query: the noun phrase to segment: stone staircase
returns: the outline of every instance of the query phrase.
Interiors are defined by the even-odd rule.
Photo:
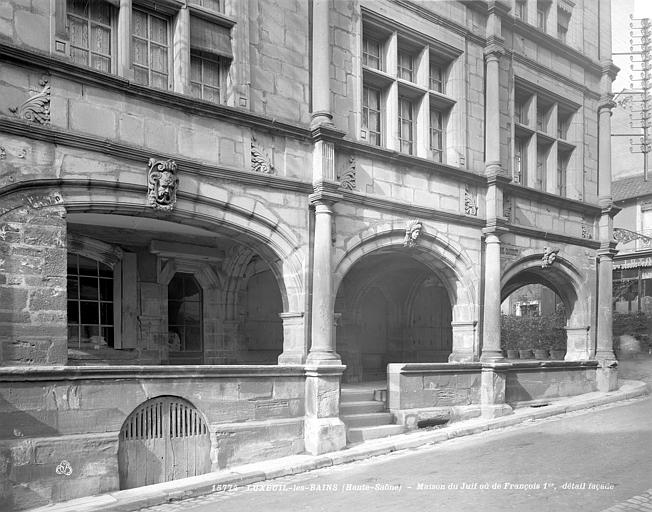
[[[386,405],[387,400],[386,383],[382,382],[376,385],[371,383],[355,385],[343,385],[341,392],[340,416],[347,428],[347,442],[351,444],[402,433],[406,430],[402,425],[395,425],[393,414],[388,411]]]

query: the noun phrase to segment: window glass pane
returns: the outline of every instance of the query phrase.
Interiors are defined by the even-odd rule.
[[[158,73],[152,72],[151,77],[151,85],[154,87],[164,89],[168,89],[168,75],[163,75]]]
[[[100,56],[96,54],[92,54],[91,59],[91,66],[95,69],[105,72],[111,72],[111,59],[107,57]]]
[[[84,65],[88,65],[88,60],[89,52],[84,50],[76,49],[78,48],[70,47],[70,54],[73,61],[78,64]]]
[[[133,42],[134,59],[134,63],[144,66],[148,66],[149,61],[148,50],[148,46],[146,41],[135,39]]]
[[[113,304],[109,302],[105,303],[104,302],[100,304],[100,323],[104,325],[109,325],[113,324]]]
[[[86,21],[79,19],[75,17],[69,17],[69,26],[70,40],[71,44],[77,47],[88,48],[88,25]]]
[[[191,82],[191,89],[190,87],[191,96],[201,99],[202,97],[202,90],[201,85],[197,84],[192,84]]]
[[[205,85],[203,95],[205,100],[215,102],[219,102],[220,100],[220,91],[218,88],[214,88],[206,86]]]
[[[99,324],[99,310],[97,302],[93,302],[81,301],[80,304],[80,309],[81,323],[86,324]]]
[[[156,45],[151,45],[151,69],[160,73],[167,74],[168,68],[168,55],[167,48]]]
[[[68,0],[67,5],[67,9],[69,13],[73,13],[84,17],[88,17],[88,10],[89,0]]]
[[[80,298],[90,300],[98,300],[98,279],[95,277],[81,277],[79,281],[80,281]]]
[[[78,301],[68,301],[67,308],[68,324],[74,324],[79,322]]]
[[[201,331],[199,326],[190,326],[185,328],[185,351],[201,351]]]
[[[110,327],[102,327],[101,332],[102,337],[103,337],[105,342],[109,347],[113,347],[114,345],[114,329]]]
[[[168,41],[167,24],[167,20],[154,16],[150,15],[151,40],[154,42],[159,43],[166,45]]]
[[[99,341],[98,337],[100,334],[100,330],[99,326],[95,325],[81,325],[80,332],[81,330],[80,342],[85,343],[93,342],[95,343]]]
[[[78,345],[79,341],[79,326],[77,325],[69,325],[67,330],[68,340],[68,344],[71,345]]]
[[[83,256],[79,256],[79,271],[80,275],[88,275],[97,276],[98,271],[97,270],[97,262],[91,259],[87,258]]]
[[[110,25],[111,21],[111,5],[104,1],[93,0],[90,19],[101,23],[105,25]]]
[[[69,299],[79,299],[79,293],[78,278],[75,274],[74,276],[68,275],[67,280],[67,294]],[[70,270],[70,266],[68,271],[70,274],[71,268]],[[72,272],[76,274],[76,269]]]
[[[111,34],[110,30],[104,27],[97,25],[93,25],[91,30],[92,32],[92,49],[97,52],[106,55],[111,55],[110,38]]]
[[[191,81],[196,82],[201,82],[202,76],[202,59],[199,57],[191,55],[191,70],[190,77]]]
[[[134,67],[134,81],[139,84],[144,85],[149,85],[149,75],[147,70],[142,68],[136,67]]]
[[[214,61],[205,59],[203,62],[203,83],[206,85],[219,86],[219,64]]]
[[[99,291],[99,295],[101,300],[110,301],[113,299],[113,280],[104,278],[99,280],[100,287]]]
[[[142,12],[143,11],[133,10],[132,21],[133,31],[134,35],[147,39],[148,37],[147,14]]]

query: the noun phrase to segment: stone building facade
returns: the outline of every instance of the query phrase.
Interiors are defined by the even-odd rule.
[[[347,429],[340,417],[340,383],[385,379],[390,364],[390,408],[400,420],[402,409],[475,404],[485,413],[509,411],[509,402],[583,392],[605,384],[598,371],[614,360],[611,342],[612,203],[609,135],[614,67],[611,61],[609,0],[409,1],[275,0],[11,0],[0,7],[0,486],[3,504],[20,508],[126,487],[124,451],[143,417],[155,432],[171,432],[175,410],[199,419],[194,432],[208,437],[204,471],[258,459],[343,448]],[[500,344],[500,302],[515,289],[533,283],[548,285],[564,300],[569,319],[566,361],[550,363],[552,372],[504,362]],[[449,373],[466,372],[469,392],[459,393]],[[545,378],[564,382],[550,392]]]

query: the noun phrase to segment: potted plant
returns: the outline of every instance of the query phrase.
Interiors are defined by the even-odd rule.
[[[501,315],[501,345],[508,359],[519,359],[518,342],[518,329],[515,328],[513,316],[508,315]]]

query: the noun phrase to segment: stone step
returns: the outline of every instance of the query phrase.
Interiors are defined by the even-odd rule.
[[[351,429],[352,428],[369,427],[392,424],[394,419],[392,414],[388,412],[377,412],[373,413],[367,413],[343,415],[341,417],[347,428]]]
[[[374,390],[365,388],[355,388],[351,389],[341,388],[341,403],[348,402],[371,401],[374,399]]]
[[[347,441],[350,443],[362,442],[367,440],[381,438],[393,435],[401,434],[405,431],[405,427],[402,425],[382,425],[382,426],[351,428],[347,430]]]
[[[386,411],[386,405],[384,402],[369,400],[364,401],[360,401],[342,402],[340,405],[340,414],[345,415],[369,413],[378,413]]]

